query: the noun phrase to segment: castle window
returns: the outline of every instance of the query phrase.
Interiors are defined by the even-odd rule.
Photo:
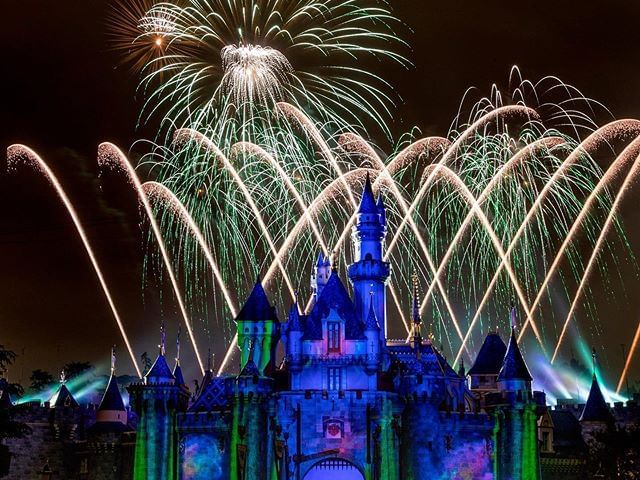
[[[340,368],[330,367],[328,370],[328,390],[333,390],[333,391],[341,389],[341,373]]]
[[[333,353],[340,352],[340,324],[337,322],[327,322],[328,342],[328,352]]]

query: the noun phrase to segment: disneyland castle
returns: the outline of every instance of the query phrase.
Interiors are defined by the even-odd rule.
[[[99,407],[80,407],[68,390],[43,412],[41,422],[53,428],[67,416],[74,427],[55,427],[50,434],[84,445],[71,461],[58,461],[58,472],[67,467],[69,474],[58,478],[174,480],[334,480],[459,479],[534,480],[542,478],[572,478],[567,469],[559,477],[542,475],[545,454],[559,448],[553,437],[566,439],[569,433],[553,426],[561,419],[578,433],[575,442],[581,444],[581,424],[588,433],[613,422],[613,413],[605,402],[596,379],[584,410],[559,417],[545,405],[545,394],[532,391],[532,378],[516,339],[514,322],[506,343],[496,331],[488,333],[472,367],[451,366],[427,333],[424,337],[416,284],[413,290],[412,330],[408,341],[389,341],[386,330],[386,284],[392,271],[383,254],[387,230],[385,208],[381,197],[375,198],[367,176],[353,231],[354,262],[347,270],[354,297],[327,258],[320,256],[312,274],[313,300],[305,311],[295,303],[283,322],[258,281],[235,320],[240,361],[239,375],[214,375],[210,365],[196,392],[191,392],[184,381],[179,360],[172,368],[168,363],[163,339],[158,357],[141,382],[129,385],[130,407],[125,407],[113,375]],[[9,478],[41,478],[33,475],[9,474]],[[21,415],[28,420],[42,406]],[[284,359],[276,360],[276,351],[284,351]]]

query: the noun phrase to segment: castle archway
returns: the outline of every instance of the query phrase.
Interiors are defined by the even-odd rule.
[[[315,464],[307,473],[304,477],[304,480],[325,480],[329,479],[334,480],[364,480],[364,477],[360,470],[352,463],[347,460],[336,458],[329,458],[321,461]]]

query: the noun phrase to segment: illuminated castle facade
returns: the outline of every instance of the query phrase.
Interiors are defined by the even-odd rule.
[[[429,339],[422,337],[416,286],[413,293],[412,331],[408,342],[388,341],[386,334],[386,285],[392,270],[383,255],[387,224],[382,198],[375,199],[368,177],[353,228],[354,263],[348,267],[348,278],[353,288],[353,298],[328,260],[320,255],[312,276],[313,302],[306,312],[294,303],[285,322],[281,322],[259,281],[236,318],[241,372],[236,376],[215,376],[210,368],[192,399],[178,364],[171,370],[162,351],[142,382],[129,387],[132,408],[138,417],[133,478],[151,480],[319,480],[374,480],[452,478],[535,480],[540,478],[537,421],[544,405],[544,394],[531,391],[531,378],[513,332],[507,346],[497,334],[489,334],[472,368],[467,373],[462,364],[456,372]],[[285,359],[277,363],[276,352],[282,341]]]

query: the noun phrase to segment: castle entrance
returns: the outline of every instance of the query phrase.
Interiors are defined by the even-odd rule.
[[[347,460],[336,458],[332,458],[323,460],[315,464],[304,477],[304,480],[364,480],[364,476],[357,467]]]

